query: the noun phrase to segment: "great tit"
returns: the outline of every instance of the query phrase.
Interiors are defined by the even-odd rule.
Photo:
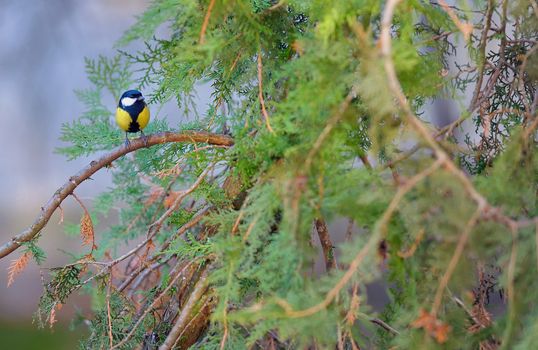
[[[116,113],[116,122],[119,127],[126,132],[126,136],[125,143],[127,147],[129,144],[128,133],[133,133],[140,132],[145,139],[146,137],[143,132],[143,130],[148,124],[150,117],[150,113],[143,96],[141,92],[137,90],[128,90],[123,93],[119,101]]]

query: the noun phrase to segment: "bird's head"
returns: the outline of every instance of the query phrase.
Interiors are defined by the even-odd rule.
[[[120,106],[127,107],[131,106],[136,103],[139,102],[144,102],[144,98],[141,92],[137,90],[128,90],[123,93],[121,97],[119,102]]]

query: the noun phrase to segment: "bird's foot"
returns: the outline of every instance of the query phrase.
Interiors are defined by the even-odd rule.
[[[124,144],[126,148],[130,146],[130,141],[127,135],[126,135]]]
[[[147,147],[148,147],[148,138],[141,129],[141,136],[144,142],[144,146]]]

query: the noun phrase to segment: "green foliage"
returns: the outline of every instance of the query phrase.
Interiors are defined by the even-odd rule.
[[[129,88],[133,82],[128,62],[118,55],[111,59],[101,56],[96,60],[86,59],[86,71],[89,79],[95,87],[85,90],[76,91],[76,95],[86,108],[86,112],[79,118],[71,122],[63,124],[61,140],[73,144],[68,146],[57,149],[57,152],[66,156],[71,159],[89,155],[98,151],[111,149],[122,142],[123,136],[110,120],[115,110],[110,109],[101,101],[103,92],[110,94],[115,101],[119,100],[121,93]]]
[[[98,248],[72,265],[53,271],[42,298],[39,315],[44,318],[82,283],[92,297],[95,311],[90,322],[91,335],[80,347],[90,349],[106,347],[110,339],[104,273],[115,273],[110,301],[113,343],[124,341],[124,348],[161,345],[184,311],[191,311],[177,344],[201,349],[286,348],[339,348],[468,349],[502,344],[506,348],[526,348],[535,343],[537,323],[533,306],[537,291],[535,225],[537,213],[536,103],[535,46],[529,35],[537,25],[531,7],[519,0],[507,14],[508,26],[493,36],[485,35],[487,51],[482,52],[480,31],[487,19],[481,2],[471,9],[450,8],[462,22],[474,20],[475,30],[468,43],[471,60],[461,64],[458,27],[440,4],[413,0],[398,5],[390,30],[392,52],[388,58],[381,51],[380,34],[385,4],[375,0],[303,1],[228,0],[216,1],[156,0],[117,44],[124,48],[116,57],[86,61],[91,88],[76,94],[88,110],[79,118],[63,126],[61,139],[69,144],[57,151],[72,159],[110,149],[121,143],[123,137],[110,120],[113,106],[102,101],[116,100],[121,91],[134,85],[144,88],[153,109],[173,99],[185,113],[192,113],[193,96],[199,86],[212,86],[210,105],[195,108],[193,121],[174,126],[153,118],[146,132],[195,130],[232,135],[235,146],[227,149],[199,143],[170,143],[143,149],[115,161],[108,170],[114,185],[95,197],[91,214],[96,220],[104,215],[115,222],[97,233]],[[461,104],[480,79],[485,79],[477,96],[479,102],[460,113],[475,129],[462,122],[442,129],[432,126],[437,111],[429,106],[441,97]],[[334,247],[326,247],[337,262],[337,269],[323,270],[313,223],[319,218],[327,222]],[[141,248],[108,271],[107,263],[142,242]],[[501,294],[507,306],[493,314],[493,296]],[[131,53],[126,45],[135,40],[145,40],[145,49]],[[174,211],[170,203],[189,188],[189,193]],[[209,286],[194,302],[189,299],[206,280]],[[388,301],[369,291],[373,284],[388,294]],[[388,80],[389,59],[394,65],[398,82]],[[394,102],[399,82],[407,100]],[[44,256],[33,243],[27,246],[36,258]],[[405,102],[418,118],[401,113]],[[346,230],[337,224],[342,218],[351,223]],[[455,130],[463,134],[464,143],[456,141]],[[97,284],[84,283],[97,273]],[[167,35],[156,37],[164,24]]]
[[[39,327],[44,327],[47,322],[52,325],[54,321],[54,317],[52,315],[53,310],[60,305],[65,304],[67,299],[74,289],[80,286],[80,281],[79,277],[80,269],[76,266],[71,265],[62,268],[54,269],[50,274],[51,280],[44,287],[44,292],[39,301],[39,307],[34,318]]]
[[[25,252],[29,252],[31,253],[33,258],[38,265],[40,265],[44,262],[46,258],[46,254],[43,249],[39,247],[36,243],[37,239],[26,242],[22,245],[26,247]]]

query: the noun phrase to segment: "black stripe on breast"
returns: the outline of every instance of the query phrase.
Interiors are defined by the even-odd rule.
[[[133,133],[141,131],[138,123],[135,119],[135,121],[131,121],[131,123],[129,125],[129,129],[126,131]]]
[[[129,106],[121,106],[121,108],[128,112],[131,117],[132,120],[136,121],[139,115],[142,111],[146,105],[143,101],[136,101],[133,105]]]
[[[141,101],[136,101],[133,105],[129,106],[125,106],[121,105],[121,100],[120,103],[120,108],[121,108],[126,111],[130,115],[131,119],[131,123],[129,125],[127,132],[135,133],[140,131],[140,126],[137,120],[138,117],[146,105],[145,102]]]

